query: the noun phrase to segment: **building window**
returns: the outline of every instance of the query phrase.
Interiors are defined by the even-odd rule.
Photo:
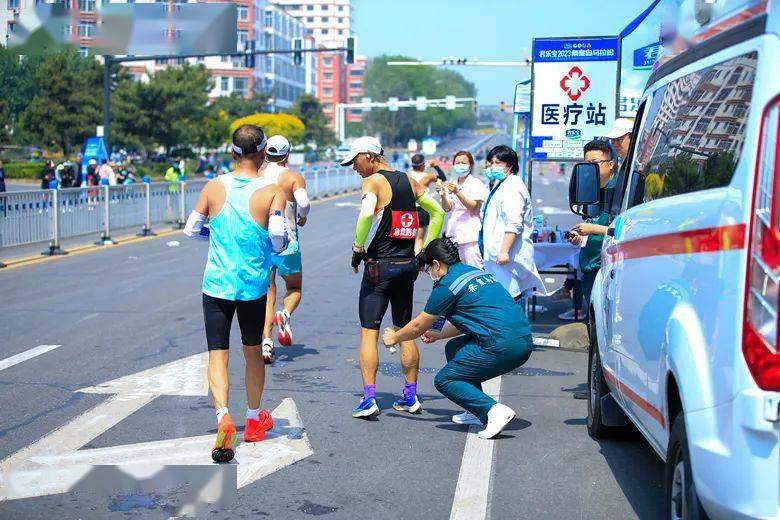
[[[353,83],[355,82],[351,83],[350,82],[349,87],[352,89],[360,89],[361,87],[361,83]]]
[[[708,133],[702,141],[686,131],[679,132],[679,122],[673,117],[668,117],[664,114],[675,115],[681,106],[687,103],[709,71],[716,68],[724,71],[724,79],[739,68],[756,70],[757,52],[752,52],[684,76],[657,90],[647,111],[648,116],[643,129],[638,132],[639,139],[634,151],[636,155],[632,168],[639,182],[628,182],[632,187],[629,196],[629,207],[662,198],[726,186],[730,183],[741,154],[746,134],[746,120],[749,109],[735,122],[728,122],[724,130]],[[695,124],[693,133],[699,134],[707,131],[713,118],[705,116]],[[725,88],[717,96],[720,101],[729,95],[731,89]],[[712,137],[712,133],[727,134],[728,138],[720,139]],[[703,109],[708,114],[712,100]],[[752,84],[746,91],[752,95]],[[746,105],[750,103],[751,96],[747,96]]]
[[[96,4],[95,0],[78,0],[78,8],[80,12],[94,12],[95,10]],[[16,1],[18,4],[18,0],[13,0]],[[12,0],[9,0],[9,4],[10,2]]]
[[[321,34],[328,34],[329,32],[330,31],[326,28],[321,30]]]
[[[9,21],[7,24],[8,30],[9,34],[10,33],[14,32],[15,23]]]
[[[720,101],[724,100],[729,97],[733,89],[731,88],[725,88],[720,91],[720,92],[717,97],[716,100]]]
[[[18,9],[19,7],[19,0],[7,0],[7,8],[10,9]],[[93,4],[94,6],[94,1]]]
[[[234,91],[246,96],[247,88],[247,78],[234,78]]]
[[[325,57],[327,58],[323,58],[323,65],[327,67],[328,67],[332,66],[333,62],[333,58],[331,57]]]
[[[223,92],[228,92],[229,90],[229,78],[227,77],[221,77],[220,80],[220,90]]]
[[[78,36],[82,38],[89,38],[89,39],[93,38],[95,29],[95,24],[86,22],[84,23],[78,23]]]
[[[244,21],[248,20],[249,17],[248,8],[247,6],[238,6],[237,10],[238,18],[239,21]]]
[[[237,33],[238,46],[240,50],[245,50],[248,39],[248,31],[244,30],[238,30]]]
[[[309,4],[308,6],[307,4],[307,11],[313,11],[314,9],[314,5]]]
[[[343,5],[339,5],[338,7],[338,11],[342,11],[344,10],[344,6]]]
[[[323,95],[326,96],[332,96],[333,94],[333,89],[331,88],[324,88],[323,91]]]
[[[325,72],[324,74],[323,72],[323,79],[327,81],[331,81],[333,78],[333,73],[329,72]]]
[[[350,76],[354,76],[359,77],[364,75],[364,69],[351,69],[350,72]]]
[[[343,32],[345,32],[341,29],[339,29],[338,32],[339,35],[343,35]]]
[[[312,23],[313,23],[315,19],[313,18],[315,17],[307,17],[307,22]]]
[[[273,17],[274,12],[270,10],[266,10],[264,13],[264,26],[268,28],[272,28],[273,27],[274,15]]]
[[[78,52],[82,57],[87,57],[89,52],[89,49],[86,47],[79,47]]]
[[[329,17],[321,17],[321,22],[324,23],[328,23],[329,21]]]
[[[344,23],[344,18],[340,17],[338,19],[338,23]]]

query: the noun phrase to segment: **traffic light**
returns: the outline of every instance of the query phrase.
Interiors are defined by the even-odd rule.
[[[255,66],[255,53],[254,55],[255,47],[255,40],[248,40],[246,43],[244,62],[245,67],[253,69]]]
[[[301,51],[303,47],[303,38],[293,38],[293,48],[295,52],[293,54],[293,61],[296,66],[301,65],[303,56]]]
[[[478,111],[478,104],[476,100],[475,100],[472,102],[472,106],[474,113],[477,113]]]
[[[346,63],[350,64],[354,64],[354,51],[355,41],[354,37],[348,37],[346,41],[346,48],[347,46],[346,55]]]
[[[499,105],[499,109],[501,112],[505,112],[506,110],[506,105],[504,101],[500,101]]]

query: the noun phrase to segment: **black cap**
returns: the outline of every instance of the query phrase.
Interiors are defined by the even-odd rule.
[[[425,164],[425,157],[421,154],[417,153],[412,156],[410,161],[412,165],[417,167],[421,166]]]

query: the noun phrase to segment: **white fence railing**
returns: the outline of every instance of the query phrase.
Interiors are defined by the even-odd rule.
[[[112,243],[112,230],[140,227],[139,235],[153,234],[151,226],[168,223],[181,229],[207,179],[195,179],[172,184],[165,182],[143,183],[119,186],[104,185],[78,188],[20,191],[0,193],[0,252],[11,247],[46,242],[50,243],[44,255],[64,254],[60,241],[64,239],[95,234],[101,244]],[[350,168],[333,165],[299,169],[307,181],[307,189],[312,199],[320,199],[360,189],[361,178]]]

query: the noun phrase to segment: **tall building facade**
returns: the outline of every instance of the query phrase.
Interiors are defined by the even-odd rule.
[[[268,0],[272,3],[284,9],[303,23],[317,48],[341,48],[346,46],[346,39],[353,35],[353,7],[350,0]],[[317,54],[317,96],[323,105],[323,110],[329,120],[331,127],[335,128],[337,119],[336,114],[338,104],[351,102],[354,97],[362,98],[363,90],[362,85],[367,61],[366,57],[355,57],[355,64],[346,64],[343,53],[333,53]],[[361,110],[347,112],[347,121],[360,121],[364,118]]]

